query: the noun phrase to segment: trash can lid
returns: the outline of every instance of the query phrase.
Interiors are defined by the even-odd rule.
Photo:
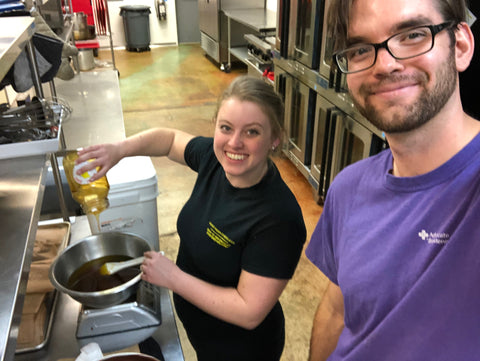
[[[150,6],[144,5],[125,5],[120,7],[121,10],[130,11],[148,11],[150,14]]]

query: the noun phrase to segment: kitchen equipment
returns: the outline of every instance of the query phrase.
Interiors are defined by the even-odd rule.
[[[333,61],[334,43],[335,33],[329,28],[327,16],[331,0],[325,0],[325,7],[323,24],[323,28],[321,32],[321,50],[319,56],[319,73],[326,79],[328,79],[328,87],[333,88],[336,92],[343,93],[349,92],[348,91],[345,74],[341,73],[337,68]]]
[[[336,175],[345,167],[367,157],[378,153],[387,147],[386,142],[319,94],[317,93],[315,117],[315,125],[313,134],[312,157],[310,169],[309,180],[316,190],[316,201],[323,204],[329,187]]]
[[[115,255],[119,255],[133,257],[138,257],[151,248],[145,240],[137,235],[119,232],[107,232],[93,235],[85,238],[69,246],[61,252],[52,264],[49,273],[49,278],[56,289],[67,294],[85,306],[96,308],[103,308],[117,305],[123,302],[133,295],[137,289],[141,277],[140,273],[128,281],[116,287],[101,291],[89,292],[76,291],[69,288],[69,280],[73,273],[81,267],[89,262],[102,257]]]
[[[272,36],[259,36],[255,34],[245,34],[244,37],[247,42],[247,56],[245,60],[248,67],[248,75],[252,76],[263,77],[270,72],[273,72],[273,64],[272,51],[275,38]],[[273,85],[273,78],[272,83]]]
[[[299,163],[305,167],[309,167],[311,163],[313,136],[313,132],[315,117],[316,92],[298,79],[292,77],[291,82],[291,102],[288,117],[289,121],[288,126],[288,147],[289,157],[297,164]]]
[[[143,262],[144,258],[144,256],[125,261],[121,262],[108,262],[103,265],[100,269],[100,273],[103,275],[111,275],[116,273],[123,269],[139,265]]]
[[[277,19],[276,22],[277,24],[275,36],[275,48],[278,52],[283,58],[288,58],[288,37],[290,26],[290,0],[277,0],[277,8],[276,15]]]
[[[262,38],[256,35],[252,34],[245,34],[244,37],[247,41],[248,55],[257,61],[261,63],[269,64],[271,65],[273,61],[272,56],[272,37],[264,37]]]
[[[272,52],[275,66],[275,89],[282,96],[285,106],[284,126],[287,138],[284,152],[300,172],[313,187],[316,201],[322,204],[332,181],[339,171],[348,165],[379,152],[387,147],[384,134],[367,121],[356,109],[348,93],[346,78],[337,68],[332,61],[333,57],[335,34],[328,24],[328,11],[332,0],[277,0],[277,28],[275,48]]]
[[[147,282],[141,281],[138,288],[137,292],[124,302],[107,308],[91,308],[83,306],[78,316],[76,334],[77,341],[81,345],[86,345],[92,342],[98,343],[104,352],[118,350],[120,344],[124,348],[137,344],[151,336],[160,325],[162,321],[161,312],[160,288]]]
[[[227,33],[228,28],[227,19],[224,13],[226,11],[244,9],[256,9],[265,8],[266,0],[246,0],[242,1],[230,0],[199,0],[198,2],[200,37],[200,43],[203,50],[214,60],[221,65],[222,68],[226,66],[228,61],[229,51],[227,42],[230,41],[230,47],[245,43],[243,38],[244,30],[237,22],[234,29],[230,29],[233,34],[229,37]]]
[[[98,216],[98,222],[101,232],[108,232],[115,231],[126,232],[138,235],[147,241],[152,249],[158,251],[159,243],[157,206],[158,186],[157,176],[150,157],[130,157],[124,158],[107,172],[107,177],[110,185],[110,189],[108,197],[110,206]],[[89,217],[89,221],[92,232],[97,228],[97,219],[94,217]]]
[[[321,39],[324,14],[324,4],[325,0],[277,0],[277,23],[275,47],[282,57],[286,59],[294,59],[311,69],[318,70],[322,38]]]
[[[319,58],[321,42],[321,32],[323,21],[324,0],[299,0],[291,3],[297,5],[296,18],[296,22],[294,50],[294,58],[301,63],[314,70],[318,69],[319,63]]]

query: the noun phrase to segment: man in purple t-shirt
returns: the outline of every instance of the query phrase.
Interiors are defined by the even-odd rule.
[[[340,71],[346,74],[350,94],[357,108],[370,122],[385,133],[390,149],[346,168],[338,175],[329,190],[323,212],[305,254],[330,280],[315,317],[311,341],[310,360],[375,361],[415,360],[422,361],[473,361],[480,359],[480,122],[466,114],[462,107],[457,75],[468,67],[474,51],[474,39],[466,20],[467,9],[464,0],[332,0],[329,14],[336,44],[335,61]]]

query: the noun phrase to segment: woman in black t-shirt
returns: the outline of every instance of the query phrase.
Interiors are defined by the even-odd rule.
[[[242,76],[235,79],[220,98],[215,116],[215,132],[213,138],[198,137],[173,129],[151,129],[116,143],[88,147],[79,152],[78,163],[94,158],[80,173],[98,166],[100,171],[91,180],[101,177],[123,157],[140,155],[155,156],[167,156],[172,160],[188,166],[198,173],[192,194],[180,213],[177,224],[180,245],[176,264],[158,252],[147,252],[142,267],[142,280],[173,290],[176,310],[200,361],[226,361],[279,360],[284,347],[284,319],[279,298],[296,268],[306,236],[305,226],[300,208],[293,195],[281,178],[277,168],[270,159],[271,153],[281,146],[283,110],[282,101],[269,85],[259,79]]]

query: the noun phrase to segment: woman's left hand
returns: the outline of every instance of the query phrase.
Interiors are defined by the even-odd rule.
[[[171,289],[171,280],[173,272],[179,270],[178,266],[173,262],[169,259],[163,255],[163,252],[158,252],[150,251],[143,254],[145,258],[141,266],[142,274],[141,278],[146,281],[155,285]]]
[[[242,270],[237,287],[224,287],[213,284],[191,275],[183,271],[173,262],[159,252],[148,251],[144,255],[145,259],[141,266],[142,274],[141,279],[156,285],[167,288],[204,311],[222,320],[247,329],[253,329],[261,323],[275,305],[288,282],[288,279],[277,279],[258,275]]]

